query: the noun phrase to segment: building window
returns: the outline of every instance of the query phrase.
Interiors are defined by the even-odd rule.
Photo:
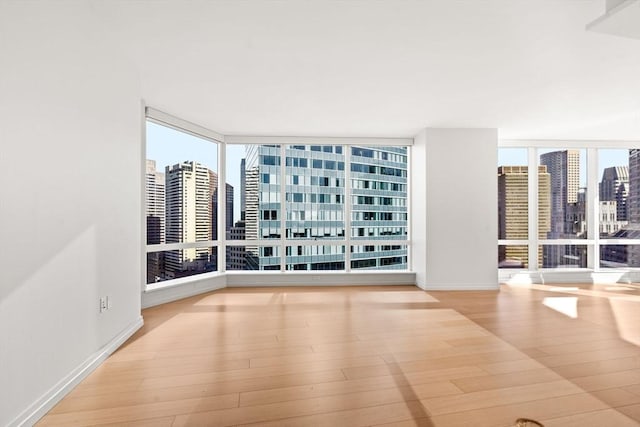
[[[218,270],[217,246],[213,243],[218,239],[217,219],[218,215],[218,178],[217,143],[167,126],[148,121],[146,127],[147,138],[146,142],[145,205],[147,252],[147,284],[155,283]],[[211,242],[204,245],[199,242]]]
[[[499,148],[498,155],[499,267],[537,269],[589,268],[595,270],[617,268],[640,268],[640,182],[640,150],[635,148],[622,148],[618,142],[611,143],[615,148],[601,148],[584,142],[587,148],[552,148],[531,146],[524,148]],[[523,177],[532,161],[536,163],[538,174],[527,177],[528,188]],[[533,199],[539,208],[534,211],[527,206]],[[532,261],[528,257],[538,254]]]
[[[146,147],[148,159],[146,181],[148,283],[152,283],[205,273],[243,270],[314,271],[363,269],[378,270],[407,270],[408,235],[407,186],[408,148],[403,146],[370,146],[262,144],[226,144],[212,132],[175,119],[164,121],[152,115],[148,119]],[[225,163],[218,166],[218,152],[224,153]],[[360,253],[366,253],[366,259],[360,259]],[[353,247],[366,249],[353,251]]]

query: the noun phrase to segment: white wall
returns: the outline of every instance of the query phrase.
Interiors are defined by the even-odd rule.
[[[414,250],[422,257],[414,260],[414,268],[421,270],[418,274],[418,285],[425,289],[498,289],[497,263],[497,129],[438,129],[428,128],[416,138],[415,152],[425,157],[413,159],[415,165],[424,165],[424,183],[413,182],[413,206],[419,206],[414,213],[415,219],[414,234],[425,228],[424,236],[419,233],[416,238],[426,238],[426,254],[420,254],[420,244]],[[424,216],[421,210],[423,205],[418,201],[421,197],[426,199]]]
[[[53,403],[49,399],[89,368],[140,325],[141,232],[140,157],[140,86],[136,72],[112,45],[90,3],[79,1],[33,2],[1,1],[0,10],[0,223],[0,425],[29,424]],[[99,315],[99,295],[110,295],[113,305],[109,311]]]
[[[426,160],[426,130],[424,130],[414,138],[414,144],[411,148],[410,186],[411,186],[410,202],[411,222],[411,246],[410,250],[411,258],[411,266],[416,275],[416,284],[420,287],[424,289],[426,285],[426,267],[427,223],[426,219],[427,211],[427,199],[425,191],[426,176],[427,170],[425,166]]]

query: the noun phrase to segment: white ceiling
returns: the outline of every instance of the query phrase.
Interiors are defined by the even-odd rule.
[[[226,134],[336,136],[413,136],[423,127],[498,127],[502,138],[640,139],[640,41],[585,31],[586,25],[605,13],[605,0],[515,0],[353,1],[183,1],[95,0],[93,5],[140,70],[144,98],[149,105]]]

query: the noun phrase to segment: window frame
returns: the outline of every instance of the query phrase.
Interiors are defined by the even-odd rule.
[[[218,164],[218,206],[217,225],[219,232],[216,240],[181,243],[147,244],[145,207],[147,202],[144,167],[142,169],[142,221],[143,246],[142,253],[143,265],[146,265],[148,253],[171,250],[204,247],[216,248],[218,270],[150,284],[146,284],[146,268],[143,268],[143,290],[146,291],[181,285],[206,278],[227,274],[226,263],[227,247],[242,246],[279,246],[280,270],[227,270],[235,274],[275,274],[316,274],[320,272],[352,273],[351,264],[351,247],[365,245],[399,245],[406,246],[407,266],[401,271],[412,272],[411,249],[411,148],[414,143],[413,138],[321,137],[284,137],[224,135],[148,106],[143,106],[142,155],[142,164],[146,163],[146,125],[149,121],[217,144]],[[345,156],[344,167],[344,235],[342,239],[330,240],[301,240],[287,239],[285,233],[287,217],[285,209],[286,205],[286,150],[301,145],[341,146],[341,155]],[[351,231],[352,215],[351,204],[351,153],[350,146],[386,146],[407,147],[406,180],[406,209],[407,213],[406,226],[407,234],[405,240],[352,240]],[[227,239],[226,233],[219,230],[225,230],[226,220],[226,187],[227,177],[226,150],[229,145],[280,145],[280,182],[282,186],[280,193],[280,220],[281,236],[277,239],[235,240]],[[344,270],[287,270],[286,246],[345,246]],[[353,269],[358,273],[390,273],[394,269],[370,270]]]
[[[513,140],[503,139],[498,141],[497,150],[509,148],[527,148],[528,171],[537,170],[539,163],[539,151],[543,149],[586,149],[586,177],[587,195],[585,217],[587,228],[587,239],[542,239],[538,237],[538,173],[528,173],[528,239],[519,240],[497,239],[497,247],[504,245],[528,245],[528,268],[512,268],[498,269],[502,272],[539,272],[578,271],[595,272],[640,271],[640,267],[622,267],[616,268],[600,266],[600,247],[610,245],[640,245],[640,239],[600,239],[599,226],[599,187],[600,177],[598,177],[599,150],[622,149],[626,150],[640,148],[640,141],[626,140]],[[538,265],[538,248],[551,245],[578,245],[587,247],[587,265],[583,268],[564,267],[544,268]]]

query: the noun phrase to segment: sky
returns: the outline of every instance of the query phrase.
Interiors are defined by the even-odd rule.
[[[166,166],[170,166],[181,162],[194,160],[217,173],[219,169],[218,164],[217,144],[208,140],[204,139],[160,125],[147,121],[146,159],[156,160],[156,169],[160,172],[164,172]],[[240,163],[245,154],[245,145],[229,145],[226,153],[227,161],[227,182],[234,187],[234,222],[240,219],[241,182],[240,177]]]
[[[600,181],[605,168],[613,166],[628,166],[628,149],[598,149],[598,181]],[[498,166],[514,165],[527,165],[527,148],[500,148],[498,151]],[[581,186],[586,186],[586,149],[580,149],[580,176]],[[538,155],[549,152],[564,150],[561,148],[556,149],[552,148],[550,149],[542,149],[538,150]]]

